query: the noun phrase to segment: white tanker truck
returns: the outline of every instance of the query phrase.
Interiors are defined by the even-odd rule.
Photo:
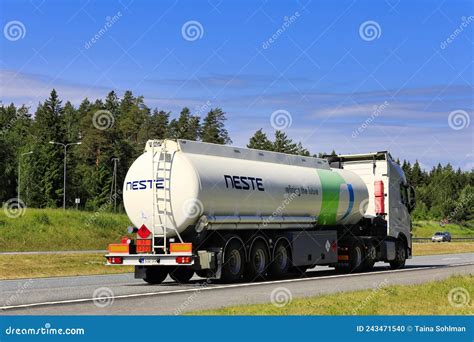
[[[389,262],[392,268],[401,268],[412,253],[410,213],[415,205],[414,190],[407,184],[403,171],[387,152],[332,156],[317,158],[183,140],[149,140],[146,145],[145,151],[131,166],[124,181],[123,198],[125,209],[134,227],[129,227],[129,234],[136,234],[136,238],[124,237],[120,243],[108,245],[107,265],[135,265],[135,278],[141,278],[152,284],[159,284],[169,275],[177,282],[188,282],[195,273],[202,277],[221,279],[226,282],[282,277],[294,272],[302,272],[317,265],[328,265],[342,271],[355,272],[370,270],[377,261]]]

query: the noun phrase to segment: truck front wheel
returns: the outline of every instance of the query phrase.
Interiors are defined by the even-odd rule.
[[[401,240],[397,240],[396,245],[396,256],[394,260],[389,262],[392,269],[399,269],[404,268],[406,261],[406,250],[405,243]]]
[[[152,284],[159,284],[163,282],[166,278],[168,274],[168,269],[164,267],[158,266],[154,266],[150,267],[147,267],[145,271],[145,275],[144,279],[147,283]]]

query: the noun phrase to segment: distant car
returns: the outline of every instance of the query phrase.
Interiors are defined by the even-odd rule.
[[[451,242],[451,236],[449,232],[436,232],[432,237],[432,242]]]

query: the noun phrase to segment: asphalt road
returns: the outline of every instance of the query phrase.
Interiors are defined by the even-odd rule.
[[[413,284],[442,279],[454,274],[474,274],[474,253],[422,256],[409,260],[405,269],[392,271],[383,263],[377,264],[373,272],[347,275],[335,273],[332,269],[325,267],[318,267],[306,273],[306,278],[296,278],[263,282],[230,284],[208,283],[202,278],[195,277],[191,283],[183,285],[168,280],[160,285],[149,285],[139,279],[134,279],[132,274],[65,277],[0,281],[0,303],[3,315],[33,314],[38,315],[74,315],[78,314],[97,315],[166,315],[181,314],[189,311],[224,307],[228,306],[270,302],[272,297],[284,300],[291,296],[293,298],[373,288],[395,284]]]

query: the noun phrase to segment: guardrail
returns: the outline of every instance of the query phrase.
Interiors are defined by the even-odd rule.
[[[455,241],[459,242],[463,242],[474,241],[474,237],[459,237],[457,238],[453,237],[452,239],[451,237],[451,242],[455,242]],[[430,237],[412,237],[412,241],[416,242],[431,241],[432,238]]]

